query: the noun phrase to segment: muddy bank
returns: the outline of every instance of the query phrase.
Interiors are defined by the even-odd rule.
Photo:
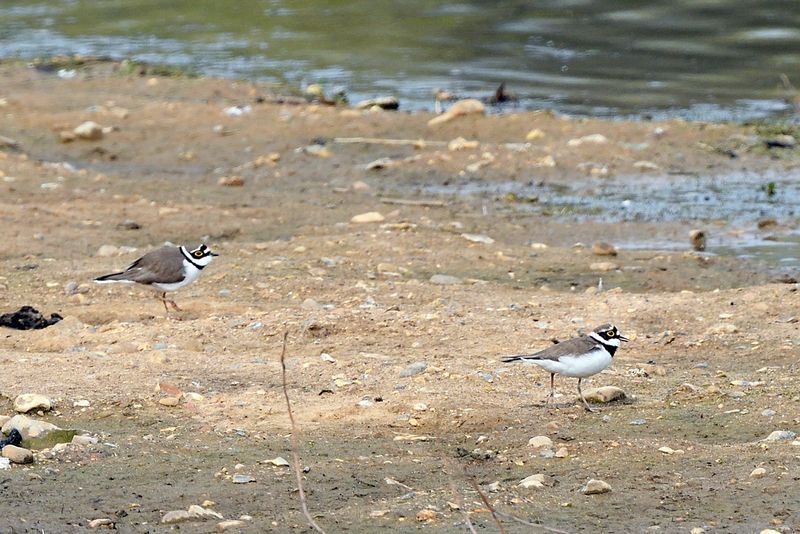
[[[266,88],[225,80],[130,77],[87,71],[71,80],[7,65],[2,75],[0,132],[21,146],[0,151],[0,201],[5,240],[0,255],[0,304],[5,312],[26,304],[66,317],[44,331],[0,331],[1,414],[12,415],[11,401],[19,393],[38,392],[55,399],[55,409],[41,418],[97,435],[97,444],[37,455],[34,465],[1,471],[0,531],[83,531],[92,518],[111,517],[121,532],[163,532],[163,514],[208,500],[228,520],[251,515],[240,531],[305,531],[291,471],[264,461],[290,455],[278,360],[282,333],[289,330],[289,389],[302,432],[301,447],[310,507],[327,531],[465,531],[463,512],[488,531],[497,527],[469,480],[473,476],[496,509],[517,518],[569,531],[734,532],[798,528],[798,503],[791,464],[799,449],[791,442],[761,443],[774,430],[798,431],[796,286],[787,272],[753,259],[689,251],[688,230],[707,229],[710,245],[745,234],[751,239],[791,236],[796,228],[789,180],[772,195],[761,186],[796,171],[795,148],[766,149],[762,132],[733,125],[575,121],[543,113],[461,118],[434,129],[426,125],[431,115],[357,111],[310,105],[258,104]],[[500,364],[501,355],[543,347],[609,320],[633,340],[591,384],[621,386],[631,399],[590,415],[574,404],[575,380],[557,378],[558,407],[543,408],[549,378],[544,371]],[[132,287],[93,286],[92,277],[123,267],[163,241],[194,242],[202,238],[220,255],[196,283],[174,294],[185,311],[168,317],[150,292]],[[618,217],[627,183],[631,203],[646,203],[647,184],[667,180],[681,187],[699,176],[763,192],[763,208],[741,217],[692,210],[689,216]],[[62,142],[60,135],[89,119],[107,129],[100,139]],[[565,210],[550,193],[561,188],[579,192],[592,209]],[[160,405],[159,381],[193,394],[173,406]],[[613,492],[586,496],[580,490],[590,477],[606,480]],[[401,145],[335,141],[355,137],[430,141]],[[548,435],[559,458],[526,445],[536,435]],[[616,257],[594,256],[590,245],[599,239],[617,245]],[[544,474],[543,489],[522,489],[517,483],[534,473]],[[425,371],[406,378],[400,372],[413,362],[425,362]],[[378,211],[383,220],[358,224],[352,217]],[[533,528],[506,518],[508,532],[529,532]],[[435,273],[458,278],[452,286],[431,283]],[[233,104],[252,107],[239,117],[225,113]],[[479,145],[456,147],[447,145],[460,136]],[[254,483],[233,484],[235,473],[251,476]],[[181,528],[214,531],[214,521]],[[366,164],[388,157],[382,169],[367,170]]]

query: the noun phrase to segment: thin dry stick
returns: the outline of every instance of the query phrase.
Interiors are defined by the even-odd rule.
[[[285,357],[288,331],[285,331],[283,337],[283,345],[280,359],[282,371],[282,385],[287,407],[287,411],[291,422],[291,447],[293,459],[293,465],[298,485],[299,494],[302,510],[310,526],[322,534],[326,532],[314,521],[309,512],[303,486],[298,443],[297,430],[297,426],[294,418],[288,393],[286,373]]]
[[[341,144],[351,144],[355,143],[360,144],[373,144],[398,146],[407,145],[422,147],[427,146],[447,146],[449,142],[443,141],[436,141],[417,139],[400,139],[378,138],[355,137],[353,138],[334,138],[333,142]]]
[[[505,518],[528,526],[535,527],[554,534],[569,534],[568,532],[543,525],[535,523],[530,522],[512,515],[500,511],[496,511],[497,514]]]
[[[480,489],[475,478],[473,477],[469,477],[470,483],[480,497],[484,504],[490,511],[495,522],[496,523],[501,534],[507,534],[495,511],[493,507],[490,503],[488,499],[485,495]]]

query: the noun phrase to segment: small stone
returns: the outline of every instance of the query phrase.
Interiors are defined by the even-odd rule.
[[[417,522],[430,522],[436,520],[436,513],[434,510],[427,509],[417,512],[416,517]]]
[[[0,456],[0,470],[4,470],[12,468],[11,467],[11,463],[9,459]]]
[[[301,304],[301,308],[308,310],[317,310],[324,309],[323,305],[311,298],[306,298]]]
[[[399,107],[399,102],[395,96],[386,96],[370,99],[362,100],[355,104],[355,108],[361,110],[367,110],[376,107],[385,110],[397,110]]]
[[[675,452],[676,451],[671,448],[666,446],[663,446],[658,449],[658,451],[665,454],[670,455],[674,454]]]
[[[612,245],[606,242],[599,241],[594,243],[593,242],[591,249],[593,254],[599,256],[617,256],[617,249]]]
[[[191,505],[188,509],[189,514],[197,518],[202,519],[224,519],[222,515],[212,510],[210,510],[198,505]]]
[[[476,234],[462,233],[460,236],[467,240],[473,242],[487,244],[491,244],[496,241],[490,237],[484,235]]]
[[[528,442],[528,446],[535,448],[552,447],[553,443],[551,439],[546,436],[541,435],[530,438]]]
[[[88,522],[88,527],[91,529],[105,528],[114,529],[114,523],[111,519],[107,518],[98,518],[92,520]]]
[[[762,416],[769,417],[776,415],[776,411],[771,409],[766,409],[761,412],[761,414]]]
[[[449,275],[439,274],[434,274],[429,280],[430,283],[438,285],[455,285],[461,283],[461,279],[457,277]]]
[[[453,151],[458,151],[468,149],[474,149],[479,147],[479,142],[476,140],[467,140],[461,136],[457,138],[452,140],[448,144],[448,150]]]
[[[590,264],[589,268],[593,271],[607,272],[608,271],[616,270],[620,267],[616,263],[610,262],[595,262]]]
[[[535,243],[531,243],[530,247],[535,250],[544,250],[548,248],[548,245],[544,243],[536,242]]]
[[[32,451],[28,449],[12,445],[7,445],[2,448],[2,456],[9,459],[12,463],[19,464],[26,464],[33,463],[33,459],[34,459]]]
[[[415,403],[412,408],[416,411],[426,411],[428,410],[428,406],[427,404],[423,402],[418,402],[420,403]]]
[[[98,140],[103,138],[103,127],[92,121],[87,121],[74,128],[73,132],[78,138],[88,140]]]
[[[638,170],[646,172],[649,171],[657,171],[660,167],[656,164],[650,161],[644,160],[640,160],[635,162],[634,162],[633,166]]]
[[[608,139],[604,135],[600,134],[591,134],[579,138],[571,139],[567,143],[567,147],[575,147],[580,146],[584,144],[604,144],[608,142]]]
[[[555,457],[558,458],[565,458],[569,456],[569,452],[567,448],[565,447],[560,447],[555,453]]]
[[[227,520],[218,523],[216,527],[216,532],[226,532],[224,531],[240,528],[246,525],[245,521],[239,520]]]
[[[374,211],[372,212],[368,212],[356,215],[352,217],[350,222],[360,224],[366,223],[370,223],[383,222],[386,218],[379,212]]]
[[[273,459],[267,460],[263,463],[273,464],[272,465],[279,467],[286,467],[290,466],[290,464],[287,460],[282,457],[279,456]]]
[[[16,397],[13,404],[14,410],[19,413],[27,413],[34,410],[50,411],[52,405],[52,401],[43,395],[37,394],[21,394]]]
[[[495,492],[499,491],[500,487],[500,483],[498,480],[487,485],[486,486],[487,491],[490,492]]]
[[[238,484],[243,484],[252,483],[256,482],[256,479],[248,475],[237,474],[232,477],[233,483]]]
[[[704,231],[698,229],[694,229],[689,232],[689,238],[690,244],[693,250],[697,251],[701,251],[705,250],[706,246],[706,235]]]
[[[766,475],[767,472],[765,468],[762,467],[756,468],[748,475],[752,478],[761,478]]]
[[[158,400],[159,404],[163,406],[169,407],[173,407],[178,405],[180,401],[179,402],[179,398],[175,397],[165,397]]]
[[[761,441],[769,441],[767,442],[776,441],[793,440],[797,435],[795,432],[783,430],[774,431]]]
[[[607,482],[600,480],[594,479],[590,479],[582,489],[582,493],[586,495],[603,494],[612,491],[611,486]]]
[[[782,534],[782,533],[776,530],[772,529],[764,529],[760,531],[759,534]]]
[[[235,176],[225,176],[221,177],[218,181],[218,185],[229,187],[239,187],[244,186],[245,182],[241,176],[233,175]]]
[[[84,446],[93,445],[98,443],[98,438],[93,436],[85,435],[75,435],[72,439],[71,443],[77,445]]]
[[[427,369],[427,362],[418,361],[410,364],[400,371],[400,377],[403,378],[414,376],[421,373]]]
[[[545,138],[545,133],[540,129],[536,128],[529,131],[526,136],[526,141],[536,141]]]
[[[172,524],[190,521],[195,518],[186,510],[174,510],[173,511],[169,511],[162,517],[161,524]]]
[[[518,486],[526,489],[533,488],[544,488],[544,474],[541,473],[528,476],[519,483]]]
[[[602,386],[602,387],[590,389],[584,392],[584,396],[588,402],[601,404],[619,400],[623,400],[627,398],[626,394],[621,388],[614,386]]]

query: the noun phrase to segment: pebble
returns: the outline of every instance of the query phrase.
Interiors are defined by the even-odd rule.
[[[0,457],[0,470],[10,469],[10,466],[11,462],[8,458]]]
[[[427,366],[427,362],[418,361],[410,364],[400,371],[400,377],[404,378],[414,376],[421,373],[426,370]]]
[[[485,106],[480,100],[474,99],[463,99],[454,103],[448,110],[428,121],[428,126],[434,126],[448,122],[458,117],[474,114],[485,114]]]
[[[98,438],[93,436],[85,435],[75,435],[72,439],[71,443],[82,446],[93,445],[98,443]]]
[[[590,479],[582,489],[582,493],[586,495],[601,494],[606,493],[612,491],[611,486],[606,482],[602,480]]]
[[[629,424],[635,426],[644,425],[646,424],[646,420],[644,419],[635,419],[629,422]]]
[[[359,224],[368,223],[384,222],[385,218],[380,212],[374,211],[372,212],[368,212],[356,215],[352,217],[350,222]]]
[[[493,381],[493,376],[489,373],[484,372],[480,371],[482,372],[478,372],[478,376],[483,380],[487,382],[492,383]]]
[[[98,140],[103,138],[103,128],[98,124],[92,121],[87,121],[74,128],[73,132],[78,138],[88,140]]]
[[[455,285],[461,283],[461,279],[457,277],[449,275],[441,274],[434,274],[429,280],[430,283],[438,285]]]
[[[196,518],[205,519],[213,518],[214,519],[224,519],[222,515],[212,510],[203,507],[198,505],[191,505],[188,509],[189,514]]]
[[[362,399],[356,404],[360,407],[363,408],[367,408],[371,407],[374,403],[372,400],[368,399]]]
[[[521,481],[518,486],[526,489],[533,488],[544,488],[544,474],[539,473],[539,474],[530,475]]]
[[[231,176],[225,176],[221,177],[218,181],[218,185],[229,187],[240,187],[245,185],[245,181],[242,177],[237,175]]]
[[[92,520],[88,522],[88,527],[91,529],[105,528],[114,529],[114,523],[111,519],[107,518],[98,518]]]
[[[600,134],[591,134],[578,138],[570,139],[567,143],[567,147],[575,147],[580,146],[587,143],[592,144],[604,144],[608,142],[608,139],[604,135]]]
[[[618,252],[614,246],[609,243],[601,241],[599,241],[592,244],[591,250],[594,255],[601,256],[616,256]]]
[[[769,417],[776,415],[776,411],[771,409],[766,409],[761,412],[761,414],[762,416]]]
[[[476,140],[468,140],[462,137],[459,137],[452,140],[448,144],[448,150],[453,151],[458,151],[468,149],[474,149],[479,147],[479,142]]]
[[[704,231],[698,229],[694,229],[689,232],[689,241],[691,246],[693,250],[697,251],[701,251],[705,250],[706,246],[706,235]]]
[[[782,534],[782,533],[776,530],[772,529],[764,529],[760,531],[759,534]]]
[[[301,304],[301,308],[308,310],[319,310],[324,308],[324,306],[315,300],[311,298],[306,298]]]
[[[753,469],[749,476],[752,478],[760,478],[766,475],[766,469],[762,467],[761,467]]]
[[[38,394],[29,394],[31,393],[18,395],[15,399],[13,405],[14,410],[19,413],[26,413],[35,410],[49,411],[52,407],[52,401],[44,395]]]
[[[13,445],[7,445],[2,448],[2,456],[9,459],[12,463],[19,464],[26,464],[33,463],[33,454],[31,450]]]
[[[528,446],[535,448],[552,447],[553,443],[549,437],[542,435],[530,438],[528,442]]]
[[[535,141],[539,140],[544,139],[546,135],[541,129],[536,128],[529,131],[526,136],[526,141]]]
[[[159,404],[163,406],[172,407],[177,406],[179,403],[179,399],[176,397],[165,397],[158,400]]]
[[[420,511],[416,515],[416,520],[419,522],[427,522],[434,521],[437,515],[435,511],[429,509],[425,509]]]
[[[560,447],[555,453],[555,457],[558,458],[565,458],[569,456],[569,452],[567,448],[565,447]]]
[[[584,392],[584,396],[589,403],[608,403],[617,400],[623,400],[627,398],[627,396],[621,388],[614,386],[602,386],[604,387],[590,389]]]
[[[776,430],[771,433],[765,438],[761,441],[778,441],[791,440],[795,439],[797,434],[792,431],[780,430]]]
[[[252,483],[256,482],[256,479],[248,475],[237,474],[232,477],[233,483],[238,484],[243,484]]]
[[[654,171],[659,170],[660,167],[656,164],[650,161],[644,160],[641,160],[634,162],[633,167],[641,171]]]
[[[487,244],[491,244],[495,242],[493,238],[480,234],[476,234],[462,233],[460,236],[467,240],[473,242]]]
[[[55,430],[61,430],[56,425],[43,421],[32,419],[24,415],[16,415],[7,421],[2,428],[2,432],[7,435],[12,429],[16,428],[21,434],[23,439],[26,439],[42,437]]]
[[[241,520],[227,520],[218,523],[216,527],[216,532],[225,532],[225,531],[243,527],[246,523]]]
[[[168,512],[163,515],[161,522],[163,524],[173,524],[177,523],[190,521],[196,519],[186,510],[174,510]]]
[[[620,267],[615,263],[611,262],[594,262],[589,265],[590,270],[595,271],[605,272],[615,270],[616,270]]]

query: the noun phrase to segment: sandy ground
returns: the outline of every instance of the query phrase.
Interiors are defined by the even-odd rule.
[[[105,68],[81,70],[71,81],[11,64],[0,68],[0,134],[19,141],[21,149],[0,148],[0,312],[28,304],[66,320],[43,331],[0,330],[0,414],[13,415],[12,400],[20,393],[45,393],[56,405],[43,419],[99,436],[98,445],[37,452],[34,465],[0,471],[0,532],[83,532],[92,518],[111,518],[120,532],[214,532],[218,521],[161,525],[165,512],[205,502],[228,520],[248,515],[241,532],[307,532],[291,470],[267,462],[279,456],[291,460],[290,427],[282,395],[279,356],[286,331],[288,388],[301,432],[300,447],[309,508],[326,532],[469,532],[465,517],[481,532],[499,531],[473,481],[501,516],[506,532],[540,532],[534,523],[568,532],[717,532],[800,531],[799,447],[790,441],[762,442],[774,430],[799,431],[797,287],[739,259],[698,255],[688,250],[620,250],[616,257],[600,257],[575,244],[656,235],[682,240],[697,222],[584,222],[517,210],[503,197],[442,197],[427,193],[426,184],[525,181],[560,183],[599,179],[590,169],[606,167],[610,179],[642,180],[741,171],[778,173],[796,166],[795,160],[744,148],[752,130],[730,125],[569,120],[544,113],[464,117],[433,129],[425,124],[432,116],[257,102],[269,89],[244,82],[117,75]],[[575,403],[575,379],[556,378],[557,405],[544,407],[550,377],[541,369],[501,364],[500,356],[543,347],[610,321],[633,340],[621,348],[611,368],[587,381],[586,388],[613,384],[630,397],[589,414]],[[92,277],[119,269],[162,242],[193,243],[202,239],[220,255],[197,282],[173,295],[184,311],[168,315],[147,288],[91,285]],[[415,139],[446,143],[460,136],[480,145],[456,151],[437,143],[397,146],[332,141],[344,137]],[[109,129],[102,140],[62,143],[58,134],[90,119]],[[612,492],[585,496],[580,489],[591,478],[607,481]],[[609,142],[571,146],[568,140],[601,133]],[[519,481],[541,472],[544,488],[523,489]],[[357,225],[352,216],[379,211],[385,220]],[[554,442],[547,450],[531,448],[527,440],[543,434]],[[414,361],[428,364],[423,372],[406,378],[400,372]],[[231,105],[251,105],[251,112],[232,118],[222,111]],[[434,273],[459,277],[458,285],[431,284]],[[364,165],[383,157],[395,162],[383,170],[366,170]],[[464,233],[490,236],[494,243],[469,242]],[[223,177],[241,177],[243,186],[219,186]],[[234,474],[251,476],[255,482],[235,485]],[[545,137],[522,146],[533,128]],[[177,407],[159,403],[182,391]],[[652,162],[659,170],[642,170],[641,160]]]

